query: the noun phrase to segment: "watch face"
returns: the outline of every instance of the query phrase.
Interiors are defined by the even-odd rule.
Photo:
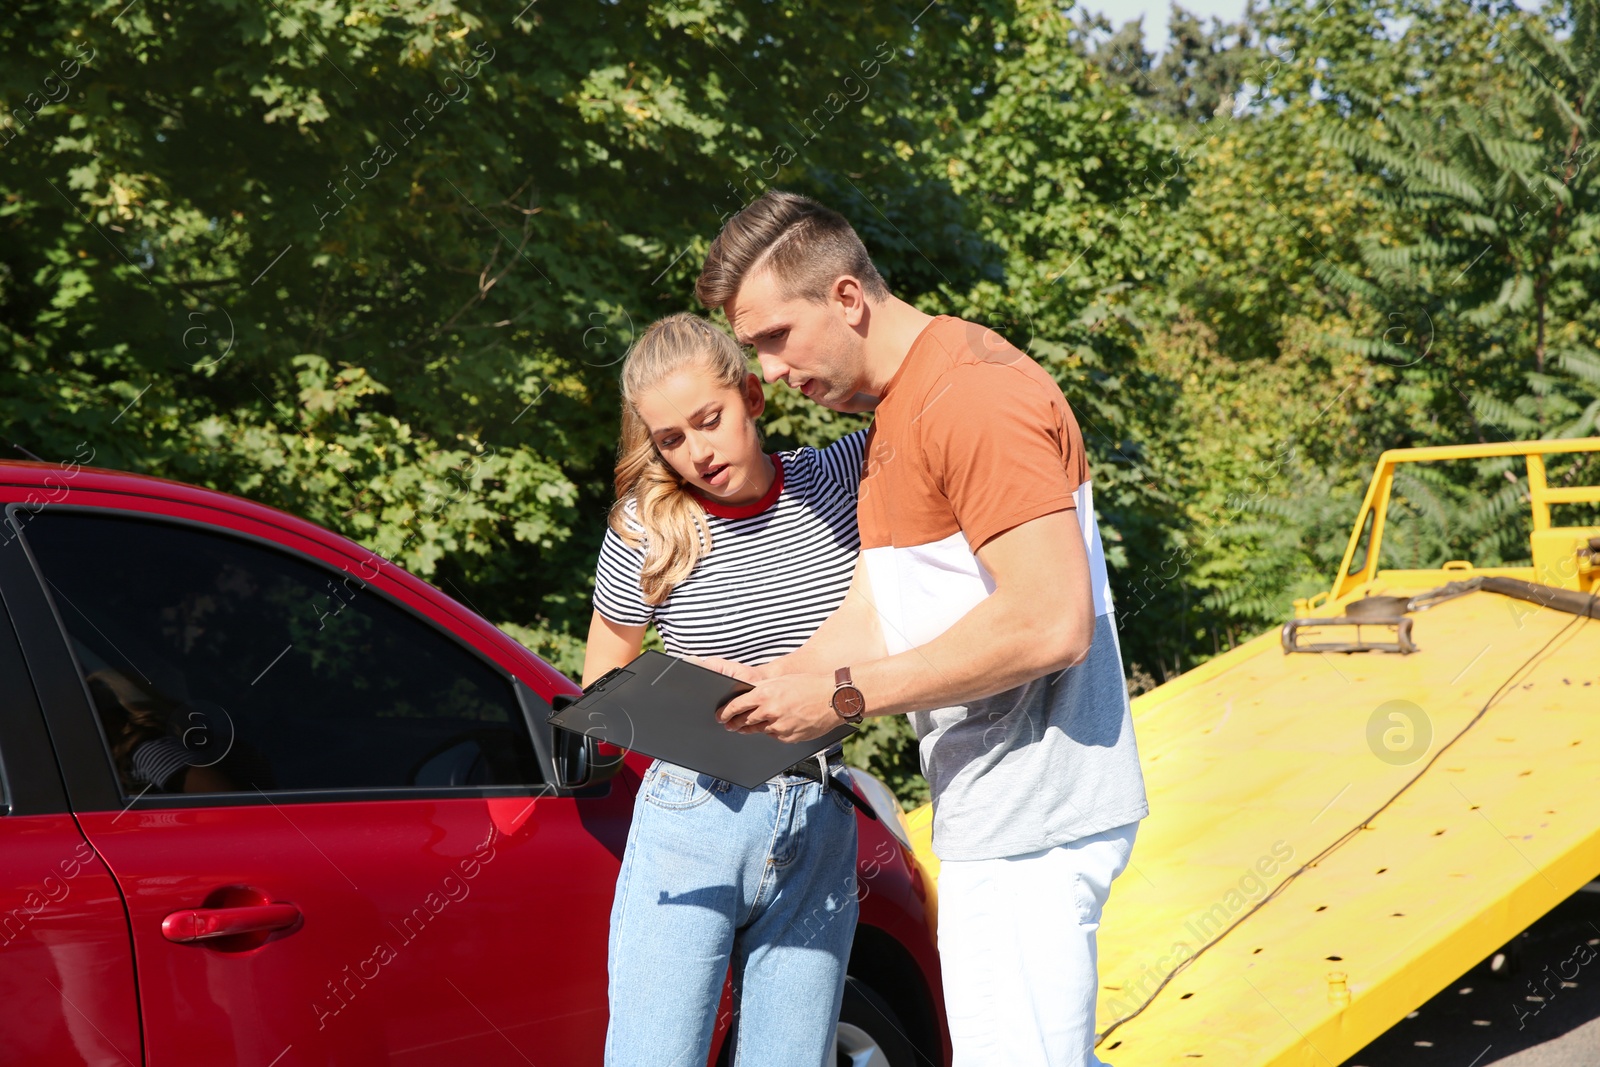
[[[864,698],[860,691],[852,686],[845,686],[840,688],[834,693],[832,703],[837,713],[846,718],[858,718],[864,714],[865,708]]]

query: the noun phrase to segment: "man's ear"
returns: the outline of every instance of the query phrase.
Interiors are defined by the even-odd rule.
[[[841,275],[834,283],[830,294],[832,302],[840,311],[847,326],[854,328],[860,326],[868,312],[866,295],[860,280],[852,275]]]
[[[755,373],[747,373],[744,388],[746,410],[752,419],[759,419],[765,409],[765,397],[761,379]]]

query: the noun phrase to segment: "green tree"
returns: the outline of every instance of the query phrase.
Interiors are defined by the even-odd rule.
[[[1600,220],[1589,113],[1600,73],[1600,46],[1594,35],[1600,4],[1579,0],[1532,13],[1490,4],[1460,12],[1423,7],[1391,49],[1408,57],[1450,43],[1445,79],[1419,80],[1414,69],[1397,68],[1386,82],[1364,75],[1328,78],[1334,107],[1324,107],[1322,137],[1380,183],[1384,225],[1362,233],[1357,263],[1319,263],[1318,274],[1354,300],[1353,316],[1369,326],[1344,340],[1350,350],[1395,368],[1396,395],[1409,400],[1417,415],[1394,428],[1395,443],[1587,436],[1600,429],[1600,325],[1590,295],[1600,278],[1595,239]],[[1502,460],[1398,487],[1393,552],[1411,556],[1412,566],[1465,556],[1484,565],[1527,558],[1526,531],[1504,521],[1521,483],[1512,463]],[[1585,462],[1577,458],[1557,464],[1557,480],[1578,476]]]
[[[88,443],[97,463],[212,485],[277,505],[348,534],[530,635],[567,670],[574,670],[615,445],[616,364],[635,333],[657,314],[692,306],[692,279],[717,221],[773,180],[814,188],[832,182],[860,189],[859,218],[883,204],[884,229],[917,232],[923,216],[964,222],[948,191],[879,149],[886,124],[912,137],[918,120],[904,118],[919,48],[939,52],[944,29],[841,3],[808,10],[722,2],[493,9],[480,3],[296,2],[254,8],[152,0],[133,5],[81,0],[25,5],[0,29],[9,117],[1,126],[0,413],[11,446],[54,460]],[[960,240],[882,245],[884,267],[915,296],[929,261],[957,284],[969,274]]]
[[[1042,356],[1100,432],[1088,435],[1106,461],[1108,530],[1141,521],[1138,462],[1116,474],[1117,452],[1135,459],[1145,380],[1131,363],[1125,284],[1157,275],[1162,255],[1145,249],[1150,197],[1136,180],[1166,143],[1064,45],[1071,26],[1056,8],[1036,2],[906,12],[833,2],[802,7],[731,0],[497,9],[480,3],[300,0],[257,8],[166,0],[25,3],[0,29],[7,117],[0,120],[0,414],[9,446],[51,461],[92,448],[95,463],[207,484],[275,505],[350,535],[465,600],[572,673],[580,662],[593,562],[609,499],[617,420],[615,364],[649,319],[692,305],[692,280],[719,221],[770,186],[814,193],[850,215],[897,292],[925,306],[979,316]],[[773,445],[825,441],[855,426],[775,388],[769,426]],[[883,768],[904,792],[916,773],[902,729]]]
[[[1145,48],[1142,17],[1116,28],[1102,15],[1086,11],[1080,17],[1080,43],[1111,84],[1128,88],[1148,110],[1199,124],[1219,116],[1229,117],[1239,104],[1246,74],[1258,55],[1251,46],[1253,11],[1248,11],[1240,22],[1230,22],[1214,17],[1207,21],[1173,2],[1170,6],[1167,47],[1158,56]]]
[[[1361,235],[1358,264],[1319,263],[1320,276],[1357,300],[1373,328],[1349,343],[1368,358],[1399,367],[1402,388],[1424,402],[1437,423],[1414,422],[1416,437],[1581,436],[1595,431],[1600,404],[1600,372],[1591,293],[1596,279],[1596,187],[1587,115],[1600,67],[1600,45],[1594,37],[1596,5],[1582,0],[1531,14],[1496,5],[1445,10],[1428,5],[1412,9],[1408,29],[1389,49],[1406,58],[1451,43],[1446,79],[1422,78],[1413,66],[1384,82],[1336,69],[1324,80],[1329,99],[1322,108],[1321,135],[1380,183],[1384,223]]]

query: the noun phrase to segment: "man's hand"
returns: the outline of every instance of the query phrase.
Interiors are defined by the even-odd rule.
[[[743,733],[763,732],[783,742],[807,741],[821,736],[843,723],[830,702],[834,689],[833,679],[823,675],[809,674],[787,674],[757,682],[753,690],[732,699],[719,711],[719,719],[731,730]]]

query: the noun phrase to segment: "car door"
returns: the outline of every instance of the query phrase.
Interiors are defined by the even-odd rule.
[[[142,1063],[133,968],[126,915],[114,882],[77,827],[69,811],[36,694],[7,612],[0,608],[0,1036],[4,1063],[18,1067],[129,1064]],[[0,568],[9,558],[26,565],[14,540],[0,538]]]
[[[535,739],[547,705],[472,635],[427,615],[414,592],[384,573],[393,566],[340,555],[319,542],[235,514],[208,523],[206,509],[174,504],[166,516],[132,513],[124,500],[105,493],[107,508],[51,508],[30,517],[24,533],[38,576],[36,611],[52,621],[28,647],[31,665],[57,682],[47,712],[55,732],[78,739],[62,762],[84,835],[109,866],[126,897],[151,1064],[599,1064],[604,1032],[606,921],[630,809],[630,789],[611,786],[600,796],[561,795]]]

